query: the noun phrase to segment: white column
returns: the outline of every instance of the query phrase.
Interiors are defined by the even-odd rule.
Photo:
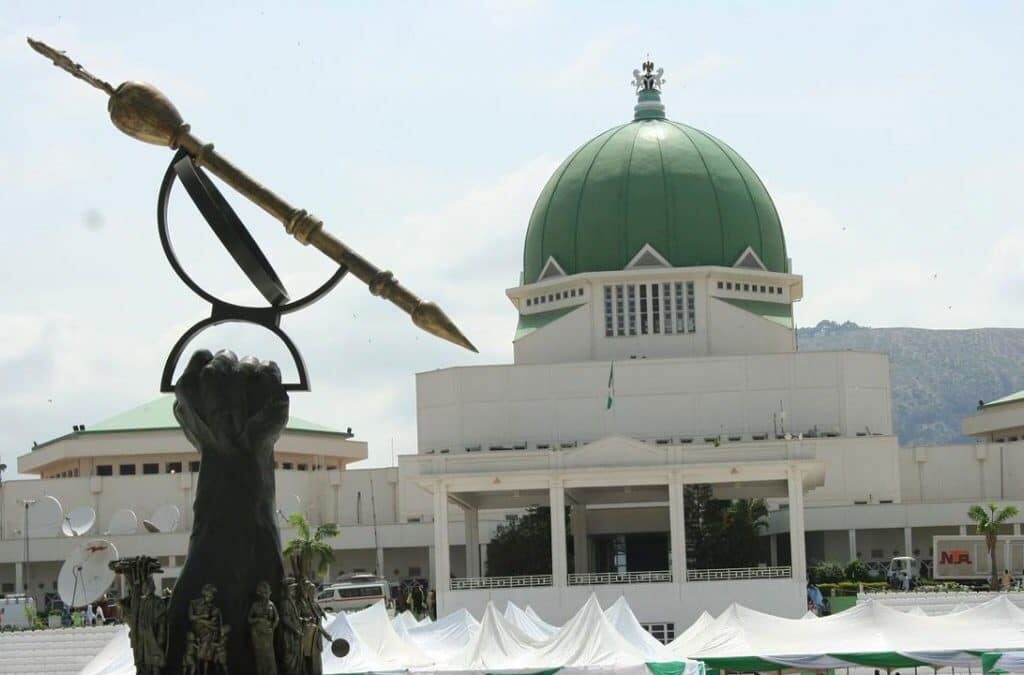
[[[792,573],[793,579],[805,585],[807,580],[803,496],[802,472],[793,466],[789,471],[788,484],[791,556]]]
[[[433,581],[439,604],[442,597],[445,597],[450,589],[450,559],[448,521],[448,510],[447,487],[443,481],[437,481],[434,486],[433,514],[434,522],[434,576]]]
[[[15,562],[15,592],[19,594],[23,592],[24,578],[23,562]]]
[[[486,544],[485,544],[480,547],[480,560],[481,576],[487,576],[488,553],[488,548]]]
[[[856,529],[848,529],[849,553],[849,560],[852,561],[857,559],[857,548]]]
[[[673,473],[670,477],[668,486],[670,534],[671,568],[673,583],[681,584],[686,582],[686,550],[685,527],[684,488],[681,476],[677,473]]]
[[[565,515],[565,498],[564,487],[560,479],[552,479],[549,488],[549,498],[551,525],[551,546],[553,586],[558,587],[567,586],[567,561]]]
[[[913,556],[912,541],[912,527],[904,527],[904,549],[903,556]]]
[[[1013,523],[1013,528],[1012,532],[1014,536],[1019,536],[1021,533],[1021,523],[1017,522],[1018,523]]]
[[[965,525],[960,525],[959,528],[959,535],[962,536],[966,536],[967,534],[967,526]]]
[[[376,550],[376,560],[375,560],[377,575],[383,578],[386,578],[386,571],[384,567],[384,551],[383,546],[378,543]]]
[[[578,574],[584,574],[589,572],[589,547],[587,530],[586,505],[576,502],[571,508],[571,520],[574,551],[574,572]]]
[[[478,509],[472,508],[464,510],[466,573],[466,577],[477,577],[482,576],[480,565],[479,522],[479,513]]]

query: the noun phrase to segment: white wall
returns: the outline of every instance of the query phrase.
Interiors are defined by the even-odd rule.
[[[796,343],[794,330],[785,327],[720,300],[707,297],[706,328],[709,351],[716,355],[785,353],[795,351]]]
[[[900,449],[902,488],[906,500],[917,501],[976,500],[999,500],[1003,499],[1024,500],[1024,441],[1012,443],[991,443],[905,448]]]
[[[543,365],[459,367],[417,374],[417,418],[419,451],[447,449],[459,453],[467,447],[552,442],[589,441],[615,433],[641,439],[696,437],[735,433],[773,433],[773,415],[782,407],[786,412],[786,430],[797,434],[815,428],[851,435],[869,428],[872,433],[892,434],[888,362],[886,355],[851,352],[798,353],[725,357],[626,360],[615,362],[614,404],[611,410],[606,409],[610,365],[607,361]]]
[[[794,331],[714,299],[718,296],[739,299],[790,304],[802,298],[802,278],[796,275],[771,273],[741,268],[704,267],[670,268],[647,267],[611,272],[590,273],[547,279],[538,283],[507,290],[507,294],[521,315],[539,314],[583,303],[582,307],[537,330],[514,344],[514,362],[519,365],[567,362],[616,360],[642,356],[649,358],[670,358],[721,355],[790,352],[796,349]],[[607,337],[605,333],[604,290],[605,285],[663,284],[677,282],[694,284],[695,332],[666,335],[658,334]],[[717,288],[718,281],[731,283],[748,282],[756,289],[763,284],[783,288],[782,295]],[[541,304],[526,305],[526,298],[549,297],[569,289],[584,289],[585,293]]]

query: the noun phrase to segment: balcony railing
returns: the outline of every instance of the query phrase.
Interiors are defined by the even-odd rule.
[[[648,571],[646,572],[636,572],[616,573],[612,572],[592,573],[573,573],[568,575],[568,585],[638,584],[643,583],[672,583],[672,571]]]
[[[543,575],[509,576],[455,578],[451,579],[450,586],[451,590],[462,590],[504,588],[552,586],[552,575],[548,574]]]
[[[732,568],[708,569],[687,569],[687,581],[718,581],[741,580],[768,579],[790,578],[792,574],[791,566],[776,566],[774,567]]]

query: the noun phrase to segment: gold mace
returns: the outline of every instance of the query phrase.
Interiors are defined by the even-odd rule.
[[[399,283],[390,271],[379,269],[324,229],[320,219],[304,210],[295,208],[215,151],[212,143],[204,143],[192,133],[173,103],[161,92],[150,84],[128,80],[115,88],[108,83],[94,76],[65,54],[39,41],[27,38],[29,45],[59,68],[109,94],[108,110],[113,124],[124,133],[143,142],[185,150],[197,166],[204,167],[283,224],[286,231],[304,245],[312,245],[366,284],[373,295],[383,297],[410,315],[415,325],[427,332],[477,353],[477,350],[442,310],[432,302],[422,300]]]

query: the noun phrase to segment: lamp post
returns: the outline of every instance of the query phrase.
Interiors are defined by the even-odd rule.
[[[25,570],[24,575],[26,591],[26,595],[30,598],[34,598],[31,587],[30,578],[30,556],[29,533],[29,508],[33,505],[37,503],[37,499],[22,499],[25,508],[24,525],[24,531]]]
[[[0,463],[0,541],[2,541],[4,537],[5,509],[5,504],[3,486],[3,472],[7,469],[7,465],[4,463]]]

